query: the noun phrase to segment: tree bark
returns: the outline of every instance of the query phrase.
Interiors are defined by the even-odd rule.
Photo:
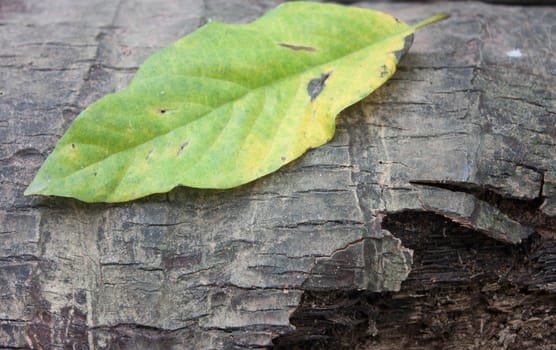
[[[553,43],[556,8],[499,6],[480,3],[357,3],[353,5],[383,10],[411,23],[443,10],[451,14],[451,19],[419,31],[412,47],[392,79],[369,97],[339,115],[335,139],[275,173],[250,184],[226,192],[177,188],[169,193],[121,204],[87,204],[64,198],[24,197],[22,192],[76,115],[99,97],[125,87],[140,64],[150,54],[211,20],[235,23],[251,21],[282,1],[276,0],[188,1],[108,0],[70,1],[9,0],[0,2],[0,193],[0,347],[19,349],[98,349],[277,348],[535,348],[554,349],[556,314],[556,64]]]

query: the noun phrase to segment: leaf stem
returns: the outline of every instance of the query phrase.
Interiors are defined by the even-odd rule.
[[[442,21],[450,17],[450,15],[446,13],[439,13],[414,25],[413,27],[414,29],[418,29],[429,25],[438,22]]]

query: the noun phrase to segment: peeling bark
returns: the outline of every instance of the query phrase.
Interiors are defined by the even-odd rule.
[[[401,4],[360,2],[356,5],[381,9],[411,23],[440,11],[450,12],[453,18],[419,32],[393,78],[370,97],[339,115],[336,135],[333,141],[259,181],[228,191],[206,191],[182,188],[129,203],[88,205],[70,199],[23,197],[22,193],[40,165],[77,114],[100,96],[125,87],[146,56],[210,20],[246,23],[282,1],[129,1],[15,1],[0,5],[0,187],[0,348],[136,349],[305,347],[332,348],[550,348],[554,342],[556,275],[556,125],[555,57],[550,46],[556,9],[547,7],[514,7],[472,3]]]

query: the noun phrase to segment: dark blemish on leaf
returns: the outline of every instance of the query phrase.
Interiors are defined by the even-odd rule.
[[[75,148],[75,144],[73,143],[72,142],[71,146],[74,150]]]
[[[97,176],[97,172],[95,172],[94,174],[95,178]]]
[[[403,23],[397,18],[395,18],[395,21],[398,23]]]
[[[307,88],[307,91],[311,99],[312,103],[316,97],[321,93],[325,86],[325,82],[330,76],[332,72],[329,72],[325,74],[323,72],[320,77],[321,78],[315,78],[309,81]]]
[[[149,160],[151,156],[152,152],[153,154],[153,149],[151,149],[145,158],[145,160]]]
[[[164,114],[168,111],[165,109],[159,109],[159,113],[162,114]]]
[[[279,45],[286,48],[291,49],[295,51],[308,51],[313,52],[317,50],[314,47],[302,46],[284,43],[279,43]]]
[[[414,39],[414,35],[412,33],[404,38],[404,45],[403,49],[399,50],[393,52],[396,58],[397,62],[399,62],[402,57],[407,53],[412,44]]]
[[[188,146],[188,142],[184,142],[180,147],[180,149],[178,151],[176,156],[180,156],[185,148]]]
[[[286,157],[285,156],[281,156],[281,160],[284,161],[286,161]]]
[[[382,69],[380,75],[381,78],[385,77],[388,73],[388,69],[386,65],[382,65],[381,68]]]

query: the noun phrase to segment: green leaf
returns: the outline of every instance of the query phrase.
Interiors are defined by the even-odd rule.
[[[283,4],[252,23],[233,25],[212,22],[154,54],[142,65],[127,89],[101,98],[80,114],[44,163],[25,193],[74,197],[87,202],[119,202],[168,191],[179,185],[201,188],[231,188],[254,180],[272,172],[300,156],[308,149],[320,146],[333,138],[336,116],[340,111],[365,97],[382,84],[395,72],[397,62],[410,47],[415,29],[443,19],[448,15],[437,15],[414,26],[410,26],[382,12],[330,4],[292,2]]]

